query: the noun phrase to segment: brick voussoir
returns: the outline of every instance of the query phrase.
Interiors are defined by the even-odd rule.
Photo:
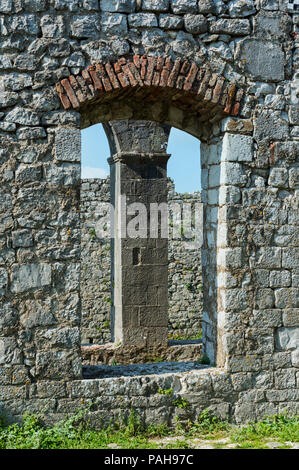
[[[80,107],[80,104],[78,100],[74,90],[69,81],[67,77],[60,82],[66,93],[73,108],[75,108],[75,109]]]
[[[220,75],[212,72],[208,66],[199,67],[194,63],[179,58],[174,61],[169,57],[135,55],[127,58],[122,57],[117,60],[91,65],[82,71],[80,75],[63,79],[55,86],[63,107],[67,110],[72,108],[76,109],[93,99],[110,92],[130,87],[134,89],[149,87],[153,87],[165,94],[166,88],[183,92],[185,96],[194,97],[194,110],[198,109],[198,101],[202,101],[203,107],[209,104],[216,105],[224,114],[238,116],[244,94],[244,90],[231,83],[227,79]]]

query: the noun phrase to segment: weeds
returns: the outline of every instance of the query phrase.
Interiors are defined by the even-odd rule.
[[[174,428],[170,428],[167,424],[155,425],[146,425],[141,418],[137,416],[133,410],[127,417],[117,422],[113,422],[97,431],[89,428],[88,421],[88,410],[78,412],[73,416],[50,427],[44,425],[40,416],[25,414],[22,423],[5,426],[2,419],[0,423],[0,449],[107,449],[112,443],[116,448],[133,449],[176,448],[196,448],[196,438],[215,440],[219,438],[225,438],[228,443],[234,443],[237,448],[246,448],[250,449],[267,448],[267,443],[271,440],[281,443],[281,448],[290,448],[290,442],[299,442],[299,417],[288,417],[284,414],[266,418],[256,423],[252,423],[242,426],[233,425],[216,417],[208,410],[203,411],[196,421],[183,424],[178,420]],[[184,408],[189,406],[188,402],[182,399],[177,402],[177,406]],[[215,448],[221,446],[225,448],[225,444],[215,442]],[[172,437],[172,442],[167,441],[167,437]],[[180,442],[176,439],[180,437]]]

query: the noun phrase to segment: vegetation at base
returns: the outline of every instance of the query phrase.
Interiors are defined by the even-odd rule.
[[[168,449],[196,448],[196,439],[213,441],[219,439],[226,439],[226,443],[235,444],[236,448],[246,448],[251,449],[268,448],[267,443],[272,440],[281,444],[280,448],[290,448],[289,442],[299,442],[299,416],[289,417],[284,414],[267,417],[256,423],[251,423],[241,426],[233,425],[212,415],[209,410],[203,411],[195,422],[188,421],[183,424],[178,421],[174,428],[170,428],[166,424],[145,426],[132,410],[127,420],[120,423],[114,423],[98,431],[90,429],[86,418],[88,411],[82,411],[73,416],[50,427],[44,426],[40,417],[36,415],[25,414],[22,424],[12,424],[6,427],[3,420],[0,421],[0,449],[98,449],[102,448],[145,449],[163,448]],[[215,448],[225,448],[225,445],[215,442]]]

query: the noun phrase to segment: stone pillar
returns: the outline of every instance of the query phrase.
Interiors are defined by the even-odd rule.
[[[112,280],[112,337],[116,344],[120,342],[125,346],[153,347],[159,345],[167,345],[168,327],[168,222],[167,199],[167,163],[169,156],[166,152],[170,127],[150,122],[140,121],[119,121],[104,126],[109,139],[112,156],[109,160],[111,168],[111,200],[114,207],[114,237],[111,244]],[[158,212],[158,224],[153,224],[155,216]]]

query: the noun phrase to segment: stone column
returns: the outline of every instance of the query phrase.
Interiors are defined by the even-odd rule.
[[[170,130],[168,126],[142,121],[119,121],[105,125],[110,145],[112,155],[109,161],[111,168],[111,200],[114,207],[114,237],[111,244],[112,276],[112,337],[116,344],[120,342],[125,346],[153,347],[159,345],[167,346],[168,326],[168,222],[167,199],[167,163],[169,156],[166,152]],[[155,219],[158,212],[158,224],[154,224]]]

